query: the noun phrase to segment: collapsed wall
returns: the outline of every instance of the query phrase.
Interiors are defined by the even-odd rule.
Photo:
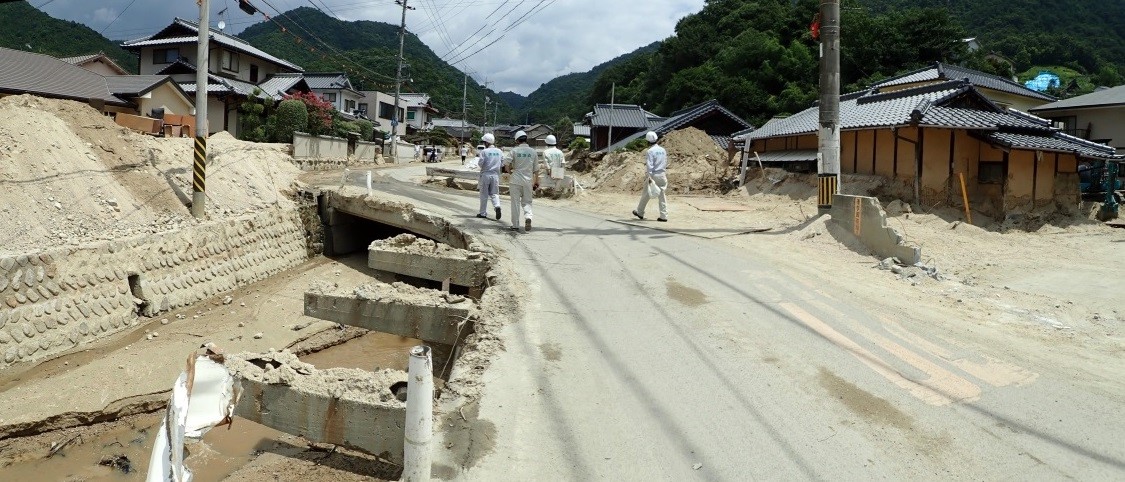
[[[274,208],[249,215],[188,226],[178,230],[87,244],[77,247],[60,247],[0,257],[0,370],[15,363],[38,360],[59,354],[76,346],[105,338],[138,323],[140,316],[152,316],[188,305],[253,282],[294,266],[307,259],[305,230],[297,210]]]

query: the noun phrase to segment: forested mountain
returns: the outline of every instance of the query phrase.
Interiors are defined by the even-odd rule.
[[[307,71],[344,71],[360,90],[377,90],[390,93],[394,90],[395,62],[398,50],[398,26],[370,21],[341,21],[310,7],[301,7],[272,18],[272,22],[263,22],[250,26],[237,36],[263,50],[299,65]],[[445,115],[461,117],[464,73],[443,61],[415,35],[408,32],[404,47],[405,66],[402,76],[408,80],[402,90],[406,92],[424,92],[431,95],[432,103]],[[486,90],[469,77],[468,81],[469,119],[476,119],[483,115],[484,97],[499,98],[499,94]],[[498,115],[501,120],[511,117],[512,111],[507,105],[501,104]],[[321,41],[332,48],[325,48]]]
[[[1125,58],[1125,1],[1072,0],[1064,3],[1039,0],[1016,2],[996,0],[858,0],[845,3],[842,13],[842,76],[845,91],[859,89],[877,80],[942,60],[1006,76],[1026,71],[1035,72],[1035,66],[1063,66],[1087,77],[1082,86],[1121,84]],[[651,53],[633,56],[602,71],[588,93],[572,92],[541,107],[545,110],[573,108],[580,99],[587,111],[594,102],[607,102],[612,83],[616,83],[616,101],[645,105],[648,110],[665,114],[714,97],[757,126],[774,115],[794,113],[809,106],[816,96],[818,77],[817,45],[808,30],[818,8],[818,0],[708,0],[702,11],[679,20],[675,35],[665,40]],[[962,38],[976,37],[983,49],[970,53]],[[996,61],[995,52],[1010,59],[1011,65]]]
[[[70,57],[103,52],[128,72],[137,73],[137,64],[136,56],[121,49],[118,44],[107,39],[99,33],[80,23],[56,19],[33,7],[27,2],[0,3],[0,47],[29,51],[59,57]]]
[[[660,44],[656,42],[596,66],[587,72],[566,74],[543,84],[528,96],[522,107],[511,104],[513,108],[523,112],[536,122],[553,123],[564,116],[576,120],[581,119],[582,115],[591,110],[590,93],[596,81],[609,69],[639,57],[645,57],[656,51]],[[601,102],[609,102],[608,96]]]

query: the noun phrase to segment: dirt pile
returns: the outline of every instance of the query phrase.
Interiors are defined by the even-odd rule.
[[[728,191],[735,169],[727,163],[728,155],[703,131],[693,128],[687,128],[670,133],[660,143],[668,153],[668,176],[670,193],[711,193]],[[591,171],[580,178],[581,183],[593,189],[615,192],[638,192],[645,184],[645,151],[637,152],[620,151],[605,156]]]
[[[22,95],[0,99],[0,217],[0,252],[21,252],[48,245],[78,245],[94,241],[173,230],[193,221],[184,202],[190,198],[192,140],[157,138],[132,132],[86,105],[77,102]],[[244,143],[222,133],[211,137],[208,179],[208,215],[213,219],[252,211],[268,205],[289,203],[282,193],[295,180],[299,170],[291,164],[284,145]]]

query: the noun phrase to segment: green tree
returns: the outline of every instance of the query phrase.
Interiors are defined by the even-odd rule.
[[[568,144],[573,136],[573,125],[574,123],[569,116],[564,116],[558,120],[557,120],[553,128],[553,133],[556,137],[557,145],[564,146]]]

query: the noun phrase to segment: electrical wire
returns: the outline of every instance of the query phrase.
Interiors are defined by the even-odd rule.
[[[137,0],[132,0],[116,17],[99,32],[99,35],[104,35],[104,32],[124,14]]]

